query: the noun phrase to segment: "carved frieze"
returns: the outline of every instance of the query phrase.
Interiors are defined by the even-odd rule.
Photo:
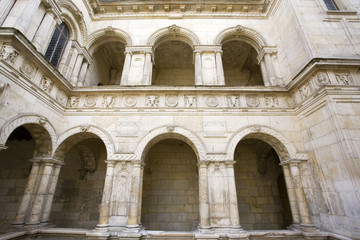
[[[148,95],[146,99],[146,103],[147,107],[159,107],[159,96],[155,95]]]
[[[35,73],[36,70],[33,64],[26,60],[25,60],[20,67],[20,71],[29,77],[33,77]]]
[[[102,102],[104,107],[106,108],[110,108],[114,107],[115,103],[115,96],[113,95],[105,95],[103,98],[103,102]]]
[[[6,60],[12,64],[14,63],[19,54],[19,52],[12,47],[4,44],[0,48],[0,59]]]
[[[323,86],[324,85],[329,84],[329,79],[326,73],[324,72],[319,72],[316,76],[316,82],[319,87]]]
[[[124,106],[128,107],[132,107],[136,106],[137,102],[137,97],[139,96],[135,95],[124,95],[124,101],[123,99],[124,105]]]
[[[193,95],[185,95],[185,99],[184,97],[185,103],[185,107],[197,107],[197,96]]]
[[[67,106],[68,107],[72,107],[74,108],[78,107],[80,98],[76,96],[72,96],[68,99]]]
[[[234,107],[239,107],[239,96],[237,95],[228,95],[227,98],[227,107],[236,108]]]
[[[337,82],[337,84],[344,85],[348,85],[352,83],[352,82],[351,78],[350,73],[344,72],[336,72],[335,74]]]
[[[276,107],[280,106],[279,105],[278,99],[276,95],[265,95],[264,98],[265,102],[264,102],[266,107],[270,107],[271,108]]]
[[[95,95],[87,95],[85,98],[84,106],[87,107],[95,107],[95,106],[97,102],[97,96]]]
[[[56,94],[56,98],[59,102],[60,104],[65,105],[66,105],[68,97],[64,91],[60,90],[58,90],[58,92]]]
[[[210,107],[217,107],[219,105],[219,101],[217,97],[215,96],[209,95],[204,97],[207,99],[205,101],[207,106]]]
[[[178,104],[178,95],[174,94],[167,94],[165,98],[165,104],[169,107],[176,107]]]

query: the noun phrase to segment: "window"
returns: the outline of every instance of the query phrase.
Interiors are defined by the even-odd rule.
[[[45,54],[45,58],[49,60],[49,61],[53,66],[57,67],[62,54],[67,42],[68,42],[69,37],[69,33],[67,28],[65,24],[63,23],[56,28],[48,47],[48,48]]]
[[[328,10],[339,10],[339,9],[335,2],[333,1],[335,0],[324,0],[326,6]]]

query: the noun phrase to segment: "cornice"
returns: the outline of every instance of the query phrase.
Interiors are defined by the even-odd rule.
[[[143,18],[167,18],[171,19],[194,18],[265,18],[269,16],[275,5],[279,0],[261,0],[245,1],[247,0],[235,1],[225,0],[220,2],[211,0],[205,1],[172,1],[170,2],[165,0],[155,1],[129,1],[131,0],[115,1],[83,0],[88,10],[90,15],[93,20],[114,19]]]

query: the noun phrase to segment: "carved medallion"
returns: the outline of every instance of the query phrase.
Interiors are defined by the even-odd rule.
[[[63,105],[65,105],[67,101],[68,97],[64,91],[60,90],[59,89],[56,95],[56,98],[59,102],[60,103]]]
[[[246,96],[246,101],[248,106],[251,107],[258,107],[260,103],[258,95],[254,94],[249,94],[247,95]]]
[[[296,103],[294,99],[291,97],[287,97],[285,101],[288,107],[292,108],[295,107]]]
[[[172,94],[168,94],[170,95],[166,95],[165,102],[165,104],[169,107],[174,107],[178,105],[178,95]]]
[[[208,96],[206,99],[206,105],[209,107],[217,107],[219,103],[218,98],[215,96]]]
[[[137,103],[137,96],[135,95],[124,95],[124,105],[127,107],[132,107],[136,105]]]
[[[88,95],[85,97],[85,101],[84,105],[87,107],[93,107],[95,106],[97,101],[97,97],[94,95]]]
[[[328,84],[329,82],[329,80],[326,74],[327,73],[319,72],[316,77],[316,81],[318,86],[322,86]]]
[[[30,61],[25,60],[22,64],[20,68],[20,71],[29,77],[32,77],[33,76],[35,72],[35,68],[34,65],[29,62]]]

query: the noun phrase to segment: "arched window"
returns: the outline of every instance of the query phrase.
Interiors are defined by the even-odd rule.
[[[339,9],[334,0],[324,0],[325,4],[329,11],[330,10],[339,10]]]
[[[57,67],[62,54],[65,47],[69,38],[69,32],[65,24],[63,23],[56,28],[45,54],[45,56],[53,66]]]

